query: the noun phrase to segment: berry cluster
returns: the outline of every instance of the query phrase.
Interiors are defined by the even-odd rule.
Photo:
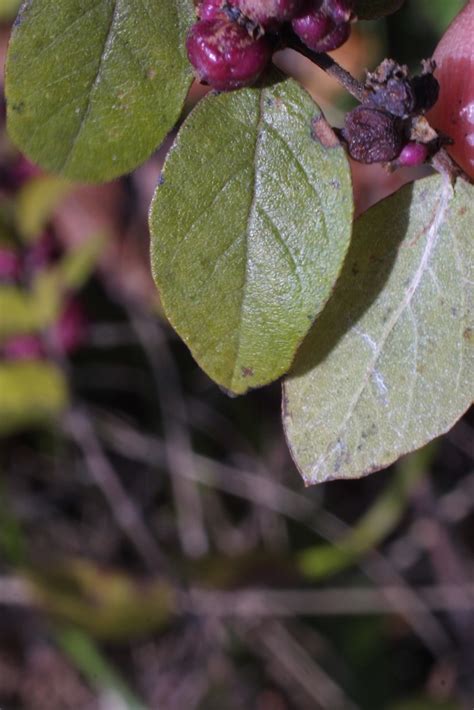
[[[362,104],[346,115],[344,127],[341,132],[351,158],[363,163],[391,162],[397,167],[419,166],[432,154],[438,150],[443,139],[430,127],[423,115],[436,103],[439,92],[439,84],[433,75],[434,63],[428,61],[423,63],[423,70],[421,75],[409,78],[407,67],[399,65],[392,60],[384,60],[375,72],[367,74],[366,87],[366,99]]]
[[[251,85],[259,78],[269,62],[273,51],[282,47],[284,35],[293,34],[311,50],[319,53],[333,50],[340,46],[348,39],[350,32],[350,23],[353,18],[353,0],[202,0],[198,10],[198,20],[190,30],[187,40],[188,57],[196,72],[198,79],[218,90],[227,91]]]

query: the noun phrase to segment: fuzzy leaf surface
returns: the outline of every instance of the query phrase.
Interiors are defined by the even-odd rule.
[[[166,313],[202,368],[223,388],[238,394],[273,381],[289,369],[296,349],[328,299],[341,268],[351,235],[353,206],[350,173],[345,153],[309,95],[292,79],[266,86],[205,98],[184,125],[169,156],[151,209],[152,263],[155,278]]]
[[[474,187],[461,180],[453,188],[443,177],[433,176],[406,187],[370,210],[356,222],[354,237],[335,293],[300,350],[284,389],[284,425],[292,455],[307,484],[338,478],[356,478],[385,467],[404,454],[416,449],[450,429],[471,404],[473,397],[474,331],[473,315],[474,311],[473,220]]]
[[[187,0],[26,0],[15,22],[9,49],[6,78],[7,114],[10,135],[22,151],[45,169],[63,174],[73,179],[91,182],[108,180],[131,170],[146,159],[174,125],[180,114],[191,80],[191,73],[184,49],[185,33],[194,16],[192,3]]]

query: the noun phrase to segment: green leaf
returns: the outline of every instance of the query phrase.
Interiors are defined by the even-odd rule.
[[[60,370],[55,366],[46,362],[34,362],[0,363],[0,435],[8,434],[20,428],[41,425],[60,415],[67,405],[68,401],[68,391],[65,379]]]
[[[168,159],[151,209],[152,259],[154,275],[167,316],[191,350],[198,363],[219,385],[236,394],[275,380],[288,370],[298,346],[328,299],[347,250],[351,232],[353,207],[350,173],[345,153],[309,95],[292,79],[266,86],[205,98],[187,120]]]
[[[9,132],[16,144],[33,160],[45,168],[77,180],[100,181],[111,179],[134,168],[146,159],[174,125],[180,114],[191,80],[191,73],[184,49],[185,33],[194,16],[191,0],[28,0],[23,6],[15,24],[9,50],[6,79]]]
[[[474,187],[458,180],[454,192],[448,181],[440,176],[433,176],[406,187],[370,210],[357,222],[351,248],[334,295],[301,349],[284,388],[284,426],[293,457],[307,484],[337,478],[356,478],[387,466],[403,454],[416,449],[450,429],[470,405],[473,397],[472,365],[474,360],[472,226]]]
[[[356,0],[355,9],[355,13],[360,20],[373,20],[396,12],[404,4],[404,0]]]

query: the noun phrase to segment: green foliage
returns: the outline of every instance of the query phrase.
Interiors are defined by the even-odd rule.
[[[348,247],[353,206],[349,168],[344,151],[312,100],[292,79],[267,86],[209,98],[201,102],[185,124],[170,155],[152,206],[151,217],[153,271],[166,313],[202,368],[224,388],[238,394],[276,379],[287,370],[302,339],[328,299]]]
[[[191,0],[161,0],[157,3],[149,0],[105,0],[99,3],[91,0],[30,0],[22,8],[15,24],[9,51],[6,79],[9,131],[18,146],[33,160],[45,168],[78,180],[104,181],[131,170],[147,158],[174,125],[180,114],[192,78],[183,47],[185,31],[193,16]]]
[[[447,179],[435,176],[406,187],[368,212],[357,222],[351,248],[335,293],[299,353],[284,392],[284,423],[289,444],[295,460],[307,484],[337,478],[356,478],[389,465],[401,455],[419,447],[449,429],[471,404],[473,392],[472,368],[474,340],[471,319],[473,306],[472,219],[470,209],[474,195],[474,187],[461,180],[452,188]]]

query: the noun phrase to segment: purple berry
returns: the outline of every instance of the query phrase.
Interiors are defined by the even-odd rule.
[[[322,10],[327,16],[331,18],[336,25],[347,23],[353,18],[354,2],[353,0],[324,0]]]
[[[316,45],[334,29],[334,24],[328,16],[318,10],[313,10],[303,15],[299,16],[292,21],[292,29],[305,45],[312,49]]]
[[[0,281],[6,281],[8,282],[17,280],[19,277],[21,269],[21,260],[18,254],[12,250],[4,247],[0,247]]]
[[[291,20],[300,12],[304,4],[304,0],[229,0],[230,4],[237,8],[243,15],[251,21],[261,26],[266,30],[271,30],[276,29],[280,25]]]
[[[41,358],[44,354],[43,344],[39,336],[31,334],[25,334],[23,335],[18,335],[8,340],[3,347],[3,354],[5,359],[11,361],[35,360]]]
[[[332,51],[345,43],[350,36],[351,28],[349,23],[336,24],[333,20],[320,10],[312,10],[306,14],[298,16],[292,23],[293,30],[306,46],[312,50],[319,53]]]
[[[222,6],[223,4],[223,0],[203,0],[199,5],[197,13],[200,20],[208,21],[224,17]]]
[[[414,142],[409,142],[403,149],[398,157],[397,162],[400,167],[414,167],[422,165],[426,160],[428,156],[428,149],[426,145]]]
[[[266,38],[253,39],[243,27],[227,20],[216,19],[211,21],[200,21],[191,28],[187,40],[187,50],[189,59],[196,71],[199,80],[205,82],[217,90],[229,91],[253,84],[264,70],[271,56],[271,48]]]

